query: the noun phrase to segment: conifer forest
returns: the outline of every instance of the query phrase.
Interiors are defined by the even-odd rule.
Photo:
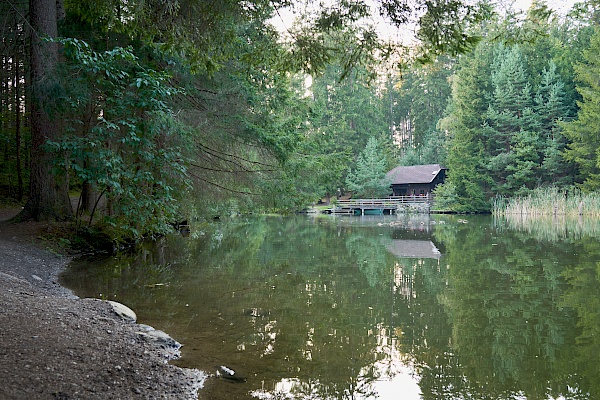
[[[447,179],[435,192],[450,212],[490,212],[495,198],[522,197],[543,189],[564,193],[595,193],[600,187],[600,1],[583,0],[558,9],[557,2],[534,0],[524,9],[510,1],[334,0],[326,2],[282,0],[150,0],[1,0],[0,5],[0,199],[23,206],[17,219],[72,221],[78,229],[98,229],[117,239],[135,239],[167,232],[179,220],[249,212],[294,212],[324,199],[351,192],[373,197],[387,195],[373,183],[397,165],[441,164],[448,168]]]

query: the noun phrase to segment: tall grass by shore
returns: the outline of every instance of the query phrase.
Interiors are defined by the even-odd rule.
[[[582,215],[595,216],[600,216],[600,193],[582,193],[579,189],[560,190],[556,188],[541,188],[532,192],[527,196],[510,198],[500,197],[496,197],[493,202],[493,213],[496,215],[515,215],[544,216],[549,215],[573,217]]]

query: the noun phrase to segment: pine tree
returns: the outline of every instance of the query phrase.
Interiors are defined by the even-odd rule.
[[[462,212],[483,211],[489,208],[486,198],[487,183],[488,179],[485,167],[487,161],[484,156],[484,138],[482,129],[483,117],[487,108],[487,97],[491,83],[489,79],[490,73],[489,67],[491,63],[491,50],[489,45],[482,42],[470,56],[463,59],[456,74],[453,78],[452,95],[446,117],[440,122],[440,126],[450,137],[446,167],[449,169],[447,182],[454,186],[452,193],[453,202],[447,205],[455,211]]]
[[[413,66],[403,75],[398,95],[398,103],[395,107],[399,117],[395,123],[402,151],[400,163],[404,165],[411,165],[445,163],[446,152],[444,148],[444,133],[437,128],[438,121],[442,118],[451,94],[451,87],[448,79],[453,70],[454,62],[446,57],[438,57],[434,63],[424,66]]]
[[[389,195],[391,182],[386,178],[387,166],[386,160],[380,148],[379,141],[372,136],[368,141],[366,146],[359,156],[357,161],[357,165],[355,171],[349,171],[346,181],[348,190],[352,191],[356,197],[375,198]]]
[[[61,2],[53,0],[30,0],[30,23],[36,33],[31,40],[31,72],[33,87],[33,96],[31,116],[31,136],[32,140],[31,157],[30,188],[28,200],[21,213],[16,218],[20,220],[64,220],[72,218],[72,211],[68,191],[68,180],[65,165],[54,166],[54,157],[46,148],[47,142],[60,136],[60,123],[49,115],[47,108],[52,101],[48,93],[55,88],[49,88],[53,83],[50,77],[58,63],[58,44],[42,40],[45,35],[53,38],[58,35],[57,26],[59,15],[58,8]]]
[[[486,133],[488,146],[487,150],[491,156],[488,166],[488,171],[493,179],[495,192],[506,195],[522,194],[540,183],[539,178],[544,146],[544,142],[540,135],[540,126],[539,115],[534,112],[532,88],[526,67],[526,63],[519,46],[513,46],[508,48],[501,46],[495,58],[491,76],[494,89],[492,98],[486,116]]]
[[[540,129],[542,133],[544,142],[544,149],[543,160],[541,168],[542,172],[542,183],[547,183],[556,184],[560,186],[568,185],[572,183],[572,177],[570,173],[572,169],[571,165],[563,158],[562,153],[566,145],[566,139],[562,132],[559,122],[567,117],[568,109],[565,104],[565,95],[564,84],[557,70],[556,64],[552,61],[550,61],[547,68],[543,69],[540,86],[537,91],[535,99],[535,109],[540,118]]]
[[[580,108],[577,119],[571,122],[562,124],[565,135],[570,141],[565,152],[565,157],[570,161],[576,163],[579,169],[579,182],[584,190],[595,190],[600,188],[600,156],[599,152],[600,138],[600,82],[598,78],[600,74],[600,59],[598,55],[600,51],[600,30],[597,30],[590,43],[590,47],[583,53],[584,61],[576,67],[577,76],[581,84],[577,88],[583,99],[579,104]]]

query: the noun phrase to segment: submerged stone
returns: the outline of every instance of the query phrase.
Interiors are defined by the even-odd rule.
[[[246,378],[227,366],[222,365],[217,368],[217,377],[228,380],[228,381],[240,383],[246,382]]]
[[[145,332],[136,332],[139,336],[152,343],[164,349],[178,350],[181,348],[181,344],[174,339],[166,333],[162,331],[153,329],[154,330],[148,330]]]

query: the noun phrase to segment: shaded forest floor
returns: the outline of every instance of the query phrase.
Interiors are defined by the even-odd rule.
[[[19,208],[0,206],[0,382],[0,399],[17,399],[196,399],[198,390],[203,384],[206,375],[198,370],[184,369],[168,364],[168,351],[146,340],[139,334],[140,326],[126,321],[117,316],[107,302],[95,299],[80,299],[58,284],[56,279],[70,259],[57,255],[46,249],[49,244],[42,239],[45,235],[51,235],[54,228],[46,223],[31,222],[11,224],[5,221],[18,213]]]

